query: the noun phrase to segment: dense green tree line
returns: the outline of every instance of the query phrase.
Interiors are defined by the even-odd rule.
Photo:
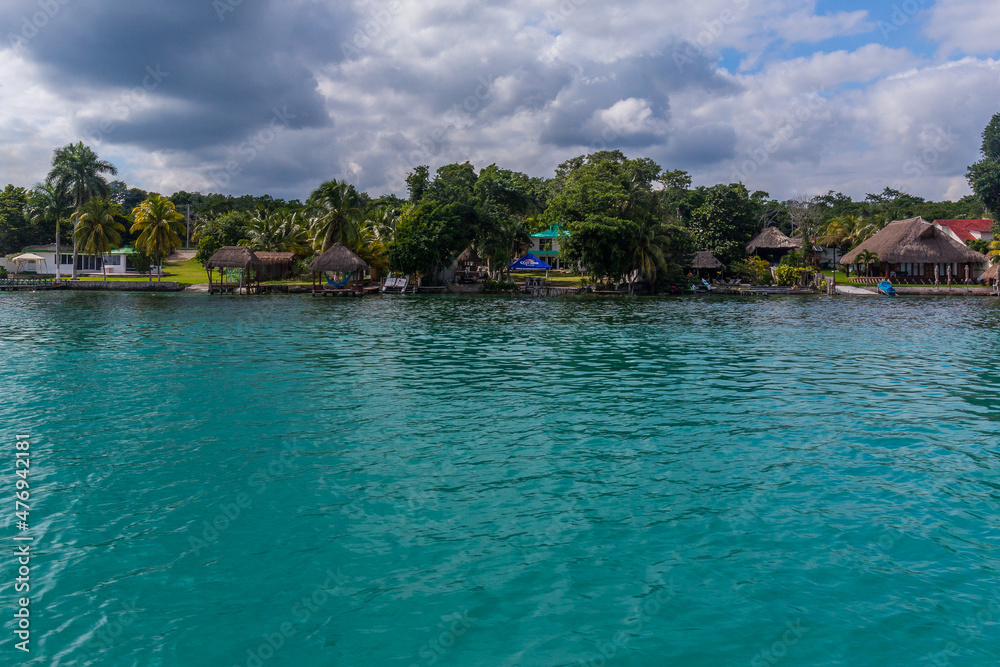
[[[54,242],[62,229],[68,231],[76,250],[83,243],[85,252],[105,252],[112,247],[133,243],[151,258],[161,257],[185,241],[185,219],[190,218],[199,258],[204,261],[220,246],[240,244],[260,250],[287,250],[306,257],[341,242],[377,268],[432,277],[471,245],[499,278],[509,262],[527,249],[530,235],[555,224],[570,234],[563,244],[563,260],[586,269],[594,281],[644,283],[656,290],[681,283],[687,258],[696,250],[709,250],[727,265],[743,259],[747,242],[769,224],[818,244],[849,250],[893,220],[921,216],[927,219],[983,217],[1000,204],[1000,113],[983,133],[983,160],[969,167],[968,180],[976,193],[955,202],[932,202],[888,187],[859,201],[838,192],[780,202],[761,191],[749,192],[742,183],[693,186],[691,176],[682,170],[665,170],[649,158],[630,158],[616,150],[575,157],[560,164],[551,178],[544,179],[490,165],[479,170],[469,163],[443,165],[432,173],[428,166],[418,166],[407,175],[407,199],[388,194],[375,199],[343,181],[324,182],[305,201],[178,191],[168,198],[104,178],[118,172],[81,143],[56,150],[49,178],[30,189],[9,185],[0,194],[0,254],[15,252],[28,245]]]

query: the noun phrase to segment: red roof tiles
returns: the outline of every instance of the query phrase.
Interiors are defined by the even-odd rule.
[[[984,233],[988,234],[991,230],[992,220],[986,219],[973,220],[965,219],[959,219],[957,220],[935,220],[934,223],[948,228],[957,235],[960,240],[964,242],[978,238]],[[976,236],[971,232],[978,232],[980,236]]]

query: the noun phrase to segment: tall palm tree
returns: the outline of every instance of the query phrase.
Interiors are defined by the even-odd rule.
[[[83,205],[94,196],[106,198],[109,194],[109,185],[103,174],[117,175],[117,168],[109,162],[99,159],[96,153],[81,141],[56,150],[53,156],[52,167],[47,180],[55,184],[58,189],[70,197],[75,211],[75,216],[79,221]],[[78,243],[74,232],[74,254],[72,278],[77,278]]]
[[[362,212],[354,186],[342,181],[333,180],[323,184],[311,194],[307,201],[312,221],[312,232],[314,243],[320,252],[324,252],[337,242],[349,247],[356,246],[359,233],[358,219]]]
[[[67,217],[70,210],[69,204],[67,199],[52,182],[43,182],[35,185],[29,195],[25,211],[26,216],[31,223],[36,225],[54,222],[56,233],[55,239],[56,245],[55,253],[56,273],[56,280],[61,279],[60,264],[60,222]]]
[[[102,258],[114,248],[120,247],[121,242],[121,232],[125,232],[125,227],[115,219],[120,210],[119,206],[102,199],[92,198],[86,202],[74,216],[76,220],[74,232],[74,242],[87,254],[91,254]],[[103,278],[106,282],[106,270]]]
[[[175,249],[183,244],[182,236],[185,231],[185,226],[181,221],[185,219],[184,215],[177,211],[173,202],[166,198],[154,193],[132,210],[133,225],[130,233],[140,232],[135,244],[148,254],[154,256],[158,267],[158,281],[162,281],[162,258],[167,256]],[[151,283],[151,271],[148,279]]]

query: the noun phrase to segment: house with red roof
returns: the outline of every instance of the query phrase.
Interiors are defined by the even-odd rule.
[[[967,219],[959,219],[955,220],[935,220],[934,225],[939,229],[950,235],[954,239],[964,243],[968,241],[979,239],[989,241],[993,241],[993,236],[991,232],[992,220],[986,219],[979,219],[975,220]]]

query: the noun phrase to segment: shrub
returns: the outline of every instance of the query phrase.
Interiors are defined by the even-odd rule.
[[[808,269],[792,266],[783,265],[778,267],[775,272],[776,274],[778,285],[783,286],[791,286],[797,284],[802,276]]]
[[[2,267],[0,267],[0,279],[5,279],[9,276],[8,275],[6,268]]]
[[[766,261],[758,257],[751,257],[746,259],[732,264],[731,269],[734,272],[744,281],[746,281],[753,285],[770,285],[772,281],[770,266]]]

